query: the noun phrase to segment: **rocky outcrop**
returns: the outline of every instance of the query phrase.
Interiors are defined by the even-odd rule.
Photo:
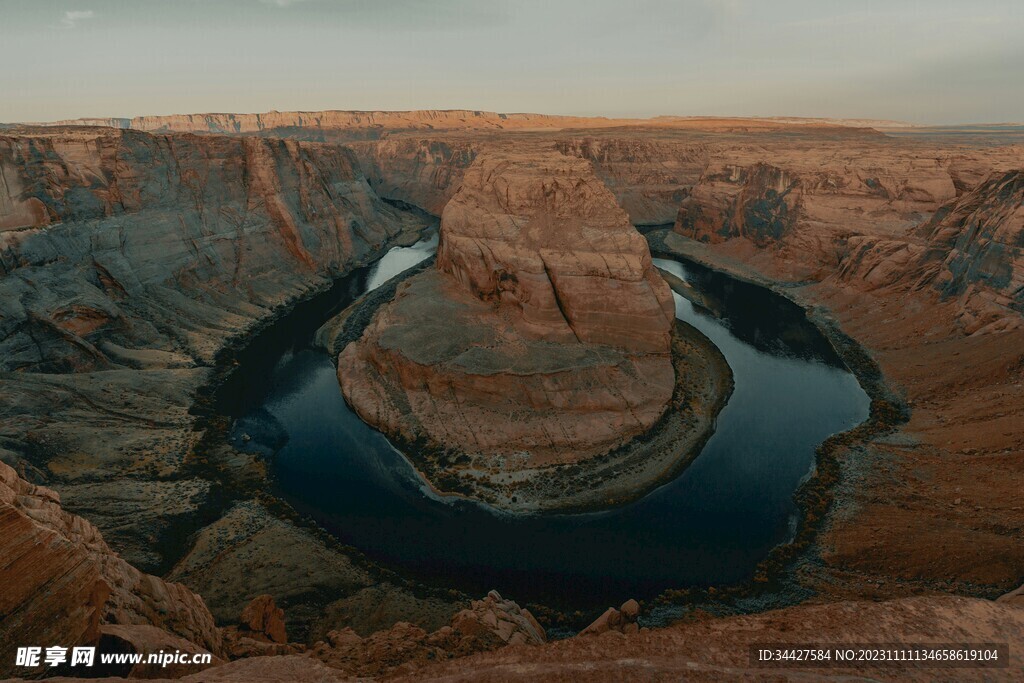
[[[239,625],[226,627],[222,631],[225,651],[233,658],[292,654],[304,650],[303,646],[289,643],[284,618],[284,611],[277,607],[273,597],[267,593],[256,597],[244,608],[239,618]]]
[[[929,281],[946,297],[957,297],[962,303],[961,323],[969,334],[983,330],[993,331],[1021,325],[1020,313],[1024,313],[1024,170],[993,174],[971,191],[940,209],[919,231],[928,238],[928,248],[923,260],[924,280]]]
[[[445,660],[498,649],[508,645],[537,645],[547,641],[544,630],[528,610],[522,609],[513,601],[504,599],[494,590],[483,599],[472,601],[471,606],[455,615],[450,624],[430,633],[409,623],[398,623],[391,628],[363,638],[350,629],[329,632],[325,642],[317,643],[311,650],[312,656],[335,668],[355,676],[378,676],[390,673],[398,667]]]
[[[100,561],[77,543],[71,534],[93,534],[95,530],[82,520],[60,513],[58,503],[59,497],[48,489],[32,486],[23,480],[7,465],[0,463],[0,543],[3,551],[0,555],[0,617],[0,672],[7,671],[13,661],[15,647],[29,643],[88,642],[98,639],[100,621],[111,590],[104,578]]]
[[[221,652],[221,636],[201,598],[180,584],[168,583],[135,569],[110,550],[94,525],[61,509],[59,496],[54,491],[25,482],[7,465],[0,462],[0,674],[13,664],[15,647],[36,644],[69,646],[95,644],[103,636],[134,638],[124,635],[165,633],[167,642],[183,640],[214,654]]]
[[[640,607],[636,600],[630,599],[621,605],[619,609],[609,608],[593,622],[580,632],[579,636],[601,635],[613,631],[621,633],[639,633],[637,619],[640,613]]]
[[[242,626],[253,633],[269,638],[272,642],[281,643],[288,642],[283,610],[277,608],[271,595],[263,594],[255,598],[242,612],[240,618]]]
[[[547,156],[537,160],[489,156],[480,158],[465,174],[461,188],[445,208],[437,260],[439,270],[450,275],[473,296],[512,313],[529,336],[557,342],[576,341],[586,344],[601,344],[639,353],[667,353],[674,310],[670,291],[652,266],[646,242],[631,226],[627,216],[601,182],[594,178],[591,164],[571,158]]]
[[[674,373],[669,355],[674,307],[668,287],[653,268],[647,246],[585,161],[551,153],[537,158],[514,159],[491,154],[478,157],[444,211],[436,270],[415,276],[399,287],[395,300],[380,310],[359,341],[347,347],[339,356],[339,378],[347,400],[364,419],[405,441],[481,457],[479,465],[495,473],[551,464],[574,463],[616,447],[650,428],[664,412],[673,390]],[[434,484],[451,491],[454,481]]]
[[[781,240],[797,220],[799,212],[799,196],[796,179],[784,170],[766,163],[758,163],[749,168],[729,167],[724,173],[705,176],[689,197],[680,205],[676,226],[677,231],[685,236],[704,241],[718,242],[726,239],[739,237],[746,238],[760,246]]]

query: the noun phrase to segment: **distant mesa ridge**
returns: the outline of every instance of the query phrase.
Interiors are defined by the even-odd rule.
[[[374,128],[443,130],[448,129],[469,129],[492,130],[584,128],[635,126],[698,128],[719,128],[766,129],[798,126],[854,128],[912,128],[912,124],[889,120],[774,117],[659,116],[648,118],[619,118],[552,115],[531,113],[503,113],[475,110],[446,110],[370,111],[350,110],[297,111],[254,113],[214,113],[144,116],[129,118],[85,118],[25,124],[43,126],[97,126],[148,131],[210,133],[256,134],[266,131],[299,127],[329,130]]]

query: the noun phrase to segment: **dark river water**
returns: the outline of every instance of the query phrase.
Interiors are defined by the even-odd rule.
[[[815,447],[831,434],[851,428],[868,416],[869,399],[798,306],[768,291],[691,264],[657,260],[659,266],[687,280],[708,299],[708,309],[698,309],[676,294],[676,315],[701,330],[720,348],[735,373],[735,389],[702,453],[681,475],[632,504],[598,513],[530,516],[502,514],[471,502],[433,497],[390,442],[351,413],[342,397],[330,357],[310,344],[316,327],[356,295],[434,253],[436,239],[392,251],[373,268],[357,272],[261,335],[240,359],[239,369],[219,393],[220,410],[235,419],[231,437],[238,447],[264,451],[271,459],[276,493],[341,539],[376,561],[421,581],[480,595],[493,588],[521,603],[536,602],[567,610],[590,611],[631,598],[649,599],[667,588],[731,583],[749,578],[756,564],[793,534],[798,512],[791,496],[812,468]]]

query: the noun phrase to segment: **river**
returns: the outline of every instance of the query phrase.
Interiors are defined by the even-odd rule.
[[[798,513],[792,494],[812,469],[815,447],[828,436],[853,427],[867,417],[870,400],[824,338],[795,304],[767,290],[692,264],[656,258],[657,265],[683,278],[704,295],[712,312],[675,295],[677,316],[701,330],[720,348],[733,370],[736,388],[718,419],[717,429],[695,461],[676,478],[631,504],[591,514],[518,516],[500,513],[478,504],[433,496],[387,439],[357,418],[342,399],[331,358],[311,344],[313,332],[331,313],[344,307],[352,298],[433,254],[437,236],[411,247],[393,249],[373,267],[353,274],[319,302],[285,318],[241,357],[239,370],[220,392],[220,410],[235,420],[231,437],[237,447],[264,452],[271,458],[275,492],[337,537],[383,565],[427,583],[480,595],[493,588],[521,603],[536,602],[568,611],[591,611],[630,598],[649,599],[667,588],[726,584],[747,579],[772,548],[792,537]]]

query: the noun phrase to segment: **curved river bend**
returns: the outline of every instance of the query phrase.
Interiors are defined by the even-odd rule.
[[[735,389],[702,453],[681,475],[632,504],[601,512],[570,515],[512,516],[458,499],[432,496],[403,457],[381,435],[357,418],[342,399],[331,358],[310,343],[318,325],[361,293],[433,254],[437,236],[409,248],[395,248],[373,267],[351,275],[327,295],[299,309],[255,342],[217,398],[221,412],[235,419],[231,437],[236,446],[273,455],[274,491],[339,538],[378,562],[424,582],[481,595],[493,587],[522,603],[534,602],[566,610],[594,610],[630,598],[651,598],[667,588],[728,583],[747,579],[772,548],[792,537],[798,512],[791,495],[812,469],[815,447],[828,436],[855,426],[868,416],[869,398],[800,308],[769,291],[691,264],[655,259],[658,266],[686,280],[705,297],[714,314],[675,295],[677,316],[701,330],[720,348],[734,371]]]

